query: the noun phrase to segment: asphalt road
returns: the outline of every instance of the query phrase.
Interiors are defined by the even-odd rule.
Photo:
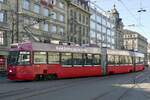
[[[115,75],[100,77],[91,77],[85,78],[65,79],[56,80],[44,81],[38,81],[22,82],[18,82],[10,81],[6,79],[0,79],[0,100],[150,100],[150,70],[146,70],[142,72]]]

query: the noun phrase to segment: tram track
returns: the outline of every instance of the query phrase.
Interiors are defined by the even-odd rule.
[[[62,89],[69,87],[67,88],[71,87],[76,84],[81,82],[82,81],[83,82],[91,80],[92,80],[96,79],[94,77],[92,78],[85,78],[87,79],[81,78],[76,80],[76,79],[69,82],[68,81],[64,83],[54,85],[39,87],[41,88],[35,88],[37,89],[33,88],[34,89],[26,88],[13,90],[5,92],[0,93],[0,97],[1,99],[8,98],[13,96],[26,94],[31,93],[31,97],[33,95],[35,95],[39,93],[41,94],[47,92],[52,92]],[[49,91],[46,91],[47,90]]]
[[[78,83],[78,82],[71,84],[68,85],[67,83],[66,86],[59,87],[54,89],[55,90],[50,89],[47,89],[47,90],[36,93],[34,93],[30,95],[19,98],[15,99],[18,100],[25,100],[29,98],[30,98],[41,95],[47,94],[52,92],[56,92],[63,89],[68,89],[66,88],[72,87],[78,85],[82,85],[81,84],[81,80],[79,83],[79,84]],[[109,78],[109,79],[113,79],[118,76],[108,76],[110,77],[105,77],[102,79],[100,80],[104,80]],[[86,80],[82,81],[83,82],[87,82],[90,83],[87,81],[95,80],[95,77],[93,80],[93,78],[89,80]],[[121,74],[121,76],[122,76],[122,75]],[[125,76],[124,75],[124,77],[125,77]],[[98,78],[98,80],[99,80],[99,79]],[[96,81],[97,81],[97,80],[96,79]],[[110,81],[111,81],[112,80],[110,80]]]
[[[73,79],[73,80],[68,82],[68,81],[64,83],[54,85],[46,86],[45,86],[38,88],[34,89],[36,88],[30,89],[31,88],[26,88],[15,90],[10,91],[2,93],[0,93],[0,98],[2,99],[20,95],[24,95],[26,96],[21,96],[18,98],[14,100],[22,100],[37,96],[42,95],[49,93],[54,92],[61,90],[66,89],[70,87],[76,86],[77,85],[81,85],[81,83],[83,84],[84,82],[88,82],[89,84],[89,81],[93,80],[98,81],[102,81],[108,79],[109,79],[109,81],[113,80],[115,78],[116,80],[116,77],[120,77],[121,76],[125,77],[127,76],[119,75],[111,75],[113,76],[99,77],[101,78],[96,77],[86,78]],[[113,91],[114,91],[114,89],[109,91],[108,91],[105,93],[104,93],[97,97],[98,99],[97,99],[96,98],[92,100],[97,100],[100,98]],[[62,80],[57,80],[60,81]],[[120,100],[122,99],[117,99]]]
[[[114,100],[122,100],[129,92],[131,92],[135,87],[138,86],[137,84],[144,82],[145,80],[147,80],[147,77],[150,77],[148,74],[150,73],[144,73],[147,74],[146,76],[147,76],[146,78],[143,79],[143,80],[140,81],[139,83],[133,83],[133,85],[131,86],[132,87],[126,88],[126,90],[120,96],[118,96],[118,98]],[[101,100],[101,98],[103,98],[103,97],[110,95],[110,93],[114,92],[115,91],[119,90],[119,88],[116,87],[108,91],[107,91],[95,97],[95,98],[92,99],[92,100]],[[150,97],[144,94],[143,94],[146,97],[150,98]],[[140,76],[140,75],[137,75],[135,77]],[[132,81],[132,80],[129,80]],[[148,75],[148,76],[147,75]],[[134,82],[134,81],[133,81]],[[128,83],[128,82],[127,82]],[[121,85],[120,86],[121,86]]]

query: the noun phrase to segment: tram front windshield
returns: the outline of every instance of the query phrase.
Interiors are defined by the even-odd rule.
[[[30,64],[30,52],[26,51],[11,51],[9,52],[8,61],[8,65],[26,65]]]

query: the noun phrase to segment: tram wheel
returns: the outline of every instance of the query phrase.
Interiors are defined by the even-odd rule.
[[[55,74],[50,74],[48,75],[47,76],[48,80],[50,80],[53,79],[51,80],[57,79],[57,75]]]
[[[41,75],[36,75],[35,79],[36,81],[40,81],[43,80],[43,75],[39,74]]]

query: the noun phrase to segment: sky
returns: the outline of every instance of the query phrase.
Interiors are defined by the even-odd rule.
[[[122,18],[124,24],[124,28],[127,29],[138,32],[139,33],[145,37],[146,37],[149,43],[150,43],[150,5],[149,7],[150,3],[150,0],[91,0],[91,2],[95,2],[96,4],[97,5],[104,10],[107,11],[112,9],[114,4],[116,5],[116,8],[120,14],[120,18]],[[142,9],[147,11],[143,12],[143,11],[141,12],[137,12]]]

